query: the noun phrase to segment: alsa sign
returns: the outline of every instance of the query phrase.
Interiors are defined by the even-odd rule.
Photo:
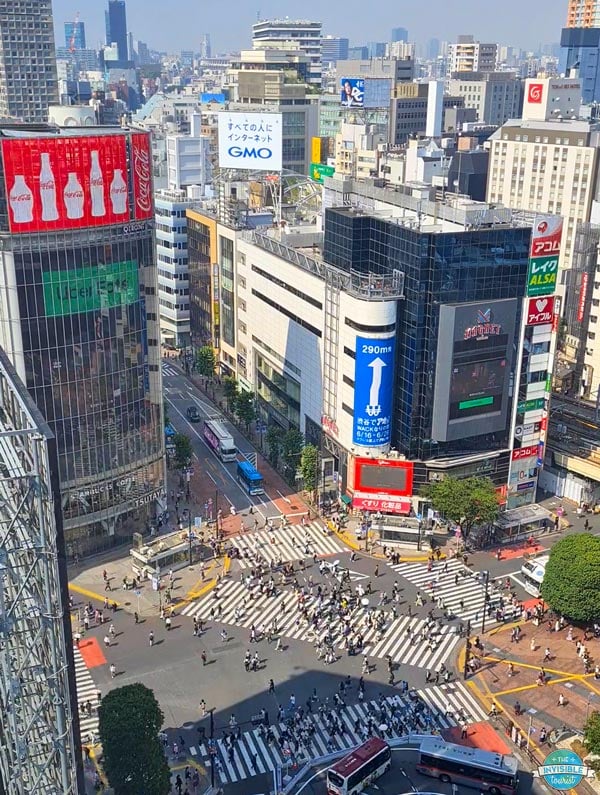
[[[554,312],[554,296],[548,297],[528,299],[528,307],[526,325],[537,325],[552,324]]]

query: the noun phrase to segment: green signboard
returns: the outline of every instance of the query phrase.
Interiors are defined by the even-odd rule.
[[[527,296],[535,296],[550,295],[554,293],[556,289],[559,259],[557,255],[530,258],[528,269]]]
[[[310,175],[311,179],[322,184],[324,181],[324,177],[329,177],[333,176],[335,172],[335,168],[331,166],[324,165],[316,163],[311,163],[310,168]]]
[[[529,411],[533,411],[543,409],[545,404],[545,398],[538,398],[525,401],[519,402],[518,407],[518,413],[522,414]]]
[[[118,263],[104,264],[68,271],[46,272],[42,274],[46,316],[53,317],[70,315],[131,304],[139,300],[138,266],[136,262],[128,261]]]

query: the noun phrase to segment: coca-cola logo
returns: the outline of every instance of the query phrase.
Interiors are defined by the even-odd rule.
[[[136,180],[136,203],[140,211],[146,214],[151,213],[152,207],[151,178],[151,164],[148,138],[144,135],[137,135],[133,137],[133,158],[134,172]]]
[[[30,193],[22,193],[20,194],[11,194],[11,202],[30,202],[34,199]]]
[[[103,181],[102,177],[92,177],[90,180],[90,185],[92,186],[99,187],[103,187]]]
[[[81,190],[73,190],[69,191],[65,191],[64,194],[65,199],[78,199],[83,198],[83,191]]]
[[[44,181],[40,181],[40,189],[43,190],[53,190],[55,187],[55,182],[52,180],[48,180]]]

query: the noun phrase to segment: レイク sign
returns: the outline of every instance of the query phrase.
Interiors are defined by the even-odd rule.
[[[6,139],[2,140],[2,153],[9,214],[9,228],[13,234],[107,225],[127,221],[130,216],[128,197],[126,143],[126,135],[65,135],[60,136]]]
[[[218,115],[218,144],[219,166],[225,168],[270,171],[282,171],[282,113],[247,112],[249,113],[220,111]]]
[[[552,324],[554,311],[554,297],[546,297],[544,298],[530,299],[528,303],[528,308],[526,321],[526,325],[535,325]]]
[[[562,236],[563,221],[561,217],[553,216],[536,216],[532,233],[528,271],[527,296],[552,295],[555,291],[556,287]]]

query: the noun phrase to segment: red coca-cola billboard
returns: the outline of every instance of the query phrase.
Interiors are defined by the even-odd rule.
[[[9,139],[2,140],[2,151],[9,218],[9,228],[12,233],[23,233],[59,230],[113,224],[130,220],[126,143],[127,137],[122,135],[88,135]]]
[[[131,139],[133,179],[134,183],[135,215],[136,220],[145,220],[153,217],[152,159],[150,137],[149,133],[133,133]]]

